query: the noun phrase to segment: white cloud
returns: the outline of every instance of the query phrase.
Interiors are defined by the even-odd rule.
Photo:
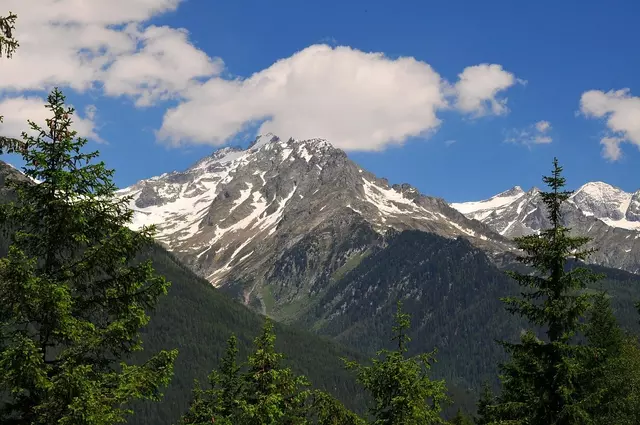
[[[541,121],[540,121],[535,124],[536,130],[540,133],[545,133],[549,130],[551,129],[551,124],[547,121],[543,121],[545,120]]]
[[[448,140],[447,140],[444,142],[447,147],[448,147],[456,143],[457,143],[457,141],[452,139]]]
[[[606,124],[609,134],[602,138],[600,142],[603,146],[603,156],[609,160],[616,161],[622,157],[621,143],[631,143],[640,148],[640,97],[632,96],[629,89],[605,92],[598,90],[591,90],[582,94],[580,102],[580,110],[586,117],[599,118],[606,118]]]
[[[501,65],[495,64],[481,64],[465,68],[459,75],[459,81],[454,85],[453,90],[457,97],[456,106],[460,111],[478,116],[483,116],[491,113],[495,115],[502,115],[508,112],[506,97],[499,97],[503,92],[517,83],[525,84],[525,81],[517,79],[514,74],[504,70]]]
[[[158,137],[176,145],[186,141],[207,144],[222,144],[252,122],[266,120],[261,126],[259,132],[272,132],[283,137],[309,138],[320,137],[329,139],[337,146],[351,150],[379,150],[390,144],[401,144],[407,137],[422,135],[437,128],[440,122],[435,112],[447,104],[441,88],[441,78],[428,64],[406,57],[392,60],[379,53],[366,53],[347,47],[330,47],[326,45],[313,45],[243,80],[226,80],[215,77],[189,93],[187,102],[167,111]]]
[[[622,157],[622,151],[620,145],[623,140],[619,138],[613,137],[603,137],[600,142],[603,146],[602,153],[605,158],[611,161],[616,161]]]
[[[30,120],[44,128],[46,128],[45,120],[51,116],[51,112],[45,108],[46,100],[39,97],[15,97],[0,99],[0,116],[4,115],[4,120],[0,125],[0,134],[7,137],[20,138],[23,130],[35,136],[31,130],[27,121]],[[86,108],[83,116],[76,111],[72,119],[73,121],[72,128],[77,131],[79,136],[91,139],[97,141],[102,141],[96,132],[96,125],[95,120],[96,110],[95,106],[91,105]]]
[[[200,87],[189,91],[187,101],[167,111],[157,137],[171,144],[193,143],[221,145],[252,123],[262,122],[259,133],[271,132],[284,137],[306,138],[319,137],[331,140],[334,145],[347,150],[375,151],[394,144],[402,144],[408,137],[424,135],[436,130],[440,123],[436,111],[449,107],[446,88],[451,86],[429,65],[410,57],[391,59],[380,53],[367,53],[344,46],[313,45],[256,73],[247,79],[226,80],[218,77],[211,79]],[[458,92],[464,97],[463,104],[468,105],[471,97],[481,102],[503,102],[494,97],[516,80],[498,65],[486,65],[491,70],[498,70],[512,81],[508,84],[501,82],[490,90],[476,90],[474,86],[486,83],[467,69],[462,75],[465,79]],[[495,106],[492,111],[505,112]]]
[[[548,144],[553,141],[552,137],[548,134],[552,128],[550,122],[542,120],[530,125],[523,129],[514,129],[509,132],[504,142],[520,144],[528,146],[539,144]]]
[[[390,145],[401,144],[409,137],[425,135],[437,130],[441,122],[437,113],[454,105],[461,111],[476,116],[507,113],[505,91],[520,80],[499,65],[485,64],[465,68],[456,84],[447,83],[429,64],[410,57],[391,59],[380,53],[368,53],[342,46],[313,45],[245,78],[221,78],[224,65],[221,59],[210,56],[193,45],[184,29],[147,25],[150,18],[175,10],[184,0],[5,0],[3,7],[18,13],[17,36],[21,46],[12,59],[1,63],[0,94],[17,98],[20,94],[49,90],[55,85],[81,92],[89,90],[114,97],[127,95],[139,107],[157,105],[168,99],[178,100],[178,105],[166,111],[162,125],[157,134],[160,140],[175,146],[186,144],[219,145],[257,123],[261,123],[259,132],[272,132],[284,137],[324,137],[346,150],[380,150]]]
[[[147,105],[156,100],[173,96],[184,90],[197,78],[213,75],[220,70],[219,60],[212,59],[188,42],[186,30],[149,26],[145,28],[141,24],[155,15],[176,9],[181,0],[5,0],[2,6],[18,14],[15,34],[21,45],[13,58],[2,62],[2,78],[0,82],[0,91],[48,90],[55,85],[81,91],[104,84],[106,95],[129,95],[137,99],[138,104]]]
[[[113,63],[109,66],[104,74],[104,85],[105,93],[109,95],[129,95],[137,99],[137,106],[149,106],[157,100],[170,98],[183,92],[195,83],[195,79],[212,75],[221,72],[224,64],[218,59],[211,59],[202,51],[189,44],[187,30],[152,26],[140,31],[132,32],[131,37],[144,45],[141,49],[135,53],[118,56]]]

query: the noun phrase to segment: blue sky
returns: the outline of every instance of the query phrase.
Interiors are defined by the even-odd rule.
[[[313,1],[97,0],[86,9],[62,15],[67,0],[7,0],[19,16],[17,35],[23,45],[13,59],[0,62],[0,111],[8,120],[0,130],[14,134],[53,83],[61,87],[78,110],[80,129],[91,138],[109,166],[116,169],[116,183],[121,186],[168,171],[183,169],[224,144],[246,145],[259,129],[273,130],[282,137],[324,137],[347,150],[352,160],[393,183],[409,182],[427,194],[455,201],[485,198],[517,184],[525,188],[540,184],[541,175],[549,170],[553,156],[560,157],[571,188],[598,179],[631,191],[640,190],[640,57],[637,53],[640,1],[449,1],[435,2],[413,1]],[[53,17],[58,12],[76,27],[51,37],[45,30],[50,18],[30,15],[30,3],[36,2]],[[45,52],[41,35],[55,40],[69,40],[69,48]],[[463,72],[468,85],[457,85]],[[90,60],[77,54],[92,50]],[[26,72],[37,64],[44,70]],[[272,81],[263,84],[254,74]]]

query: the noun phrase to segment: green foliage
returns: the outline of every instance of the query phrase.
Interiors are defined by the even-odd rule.
[[[561,204],[569,198],[571,192],[563,191],[565,183],[558,161],[554,159],[552,176],[542,179],[550,187],[550,192],[542,192],[541,196],[547,208],[551,227],[536,234],[516,239],[517,246],[525,254],[518,260],[533,269],[533,273],[508,272],[524,289],[520,297],[508,297],[503,299],[509,312],[525,317],[533,325],[543,328],[546,332],[546,340],[539,339],[533,330],[523,332],[519,343],[502,343],[511,357],[510,361],[502,366],[502,391],[494,410],[497,419],[505,423],[548,424],[569,424],[588,423],[589,415],[578,383],[585,367],[580,360],[592,350],[576,341],[575,336],[581,328],[581,323],[590,307],[590,295],[579,292],[601,277],[587,268],[579,267],[567,270],[568,259],[584,260],[592,252],[582,248],[588,242],[587,238],[569,236],[569,229],[561,225]]]
[[[272,322],[267,320],[261,333],[254,341],[254,351],[248,358],[246,371],[240,375],[240,368],[236,363],[237,350],[235,337],[231,337],[219,369],[212,372],[209,379],[210,389],[202,390],[197,382],[189,410],[181,419],[181,424],[206,424],[215,420],[215,423],[248,425],[259,424],[298,424],[302,425],[312,423],[322,425],[341,424],[361,425],[361,420],[330,395],[319,390],[311,391],[305,389],[309,384],[304,376],[294,374],[291,369],[281,366],[283,355],[275,350],[275,334]]]
[[[640,406],[638,402],[640,395],[640,352],[638,348],[637,338],[625,336],[614,317],[609,298],[602,292],[596,296],[585,331],[588,344],[592,349],[583,361],[585,373],[582,377],[581,387],[588,411],[593,423],[597,425],[614,424],[637,424],[640,420]]]
[[[24,175],[41,182],[36,185],[24,178],[8,182],[17,195],[17,201],[0,206],[0,217],[2,224],[15,230],[7,256],[0,260],[0,342],[0,391],[8,393],[0,408],[0,422],[8,424],[109,424],[122,422],[129,411],[124,404],[137,399],[159,400],[162,395],[160,391],[171,379],[177,351],[162,351],[138,365],[124,363],[129,354],[143,350],[138,330],[149,322],[147,310],[153,308],[160,296],[166,294],[169,283],[154,272],[150,262],[132,263],[138,253],[153,242],[151,229],[133,232],[124,227],[132,218],[127,199],[117,199],[112,179],[113,171],[106,169],[103,163],[91,163],[99,154],[81,152],[87,140],[76,137],[76,132],[71,129],[73,109],[65,107],[63,94],[56,89],[49,95],[47,107],[52,113],[45,129],[30,121],[31,133],[22,135],[26,148],[19,151],[25,162]]]
[[[15,22],[18,16],[10,12],[6,17],[0,17],[0,58],[5,57],[10,59],[18,46],[18,42],[13,35],[13,31],[15,28]],[[6,138],[0,138],[0,146],[7,142]],[[4,118],[0,115],[0,122],[1,124]]]
[[[311,395],[311,403],[308,409],[308,415],[312,418],[310,422],[319,425],[366,425],[366,422],[356,414],[346,409],[342,403],[332,396],[322,391],[314,390]]]
[[[495,416],[493,413],[493,409],[496,402],[496,399],[491,389],[490,383],[484,382],[477,405],[477,416],[474,421],[476,425],[487,425],[491,423],[495,420]]]
[[[10,58],[15,51],[19,45],[12,32],[15,30],[15,22],[18,16],[10,12],[6,17],[0,17],[0,57]]]
[[[305,412],[305,401],[308,394],[300,389],[309,385],[305,377],[294,375],[290,368],[282,367],[281,362],[283,355],[275,350],[275,336],[272,322],[267,320],[261,334],[255,340],[255,351],[248,358],[248,370],[243,376],[243,396],[239,401],[238,423],[249,425],[273,425],[285,423],[297,424],[304,422]]]
[[[410,316],[402,311],[401,303],[398,301],[395,321],[393,341],[396,341],[397,347],[394,351],[386,350],[379,351],[371,366],[363,366],[354,361],[346,362],[347,368],[356,371],[358,381],[371,395],[374,400],[369,412],[375,418],[374,425],[408,425],[444,423],[440,415],[443,403],[448,401],[444,381],[434,381],[430,379],[428,372],[435,357],[435,351],[406,358],[407,345],[410,340],[407,331],[410,326]]]
[[[456,414],[454,418],[450,421],[450,425],[474,425],[474,423],[472,419],[467,415],[462,412],[462,410],[458,409]]]
[[[197,380],[193,393],[193,398],[188,412],[181,419],[180,424],[209,424],[214,417],[217,423],[232,423],[230,418],[235,417],[238,412],[238,400],[241,394],[240,368],[236,362],[238,352],[236,336],[231,336],[227,343],[227,350],[221,362],[219,371],[215,369],[209,376],[209,389],[202,390]]]

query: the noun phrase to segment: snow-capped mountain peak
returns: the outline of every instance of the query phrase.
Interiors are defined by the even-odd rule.
[[[157,238],[216,284],[222,284],[230,273],[235,273],[242,267],[253,267],[277,253],[276,245],[300,238],[327,224],[361,221],[374,231],[383,234],[389,229],[416,229],[434,232],[451,237],[465,236],[482,244],[493,244],[493,250],[506,249],[509,242],[486,226],[468,219],[440,199],[425,196],[409,185],[389,185],[385,179],[381,179],[357,166],[344,153],[323,139],[298,140],[294,139],[283,140],[272,134],[259,136],[247,149],[223,148],[204,158],[188,169],[141,181],[118,193],[132,197],[131,206],[135,212],[132,228],[154,223],[158,230]]]
[[[604,182],[589,182],[581,187],[572,194],[563,208],[564,223],[578,234],[591,237],[600,250],[595,259],[604,264],[636,272],[638,265],[633,259],[636,254],[640,259],[640,191],[631,194]],[[523,194],[515,188],[485,200],[450,204],[468,217],[481,221],[503,235],[510,238],[535,233],[549,226],[546,209],[536,187]]]
[[[631,225],[625,217],[633,195],[613,186],[603,182],[591,182],[582,186],[571,196],[570,201],[578,207],[585,215],[599,218],[615,227],[636,228],[640,229],[640,222],[632,223],[636,225]]]
[[[472,216],[472,218],[480,220],[490,214],[496,211],[500,212],[502,208],[511,204],[524,196],[526,194],[520,186],[515,186],[515,187],[500,193],[486,200],[461,203],[456,203],[450,204],[463,214]]]

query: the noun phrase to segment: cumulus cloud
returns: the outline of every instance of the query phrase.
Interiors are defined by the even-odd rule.
[[[80,2],[76,0],[6,0],[2,6],[18,14],[16,35],[20,42],[20,47],[11,60],[3,61],[0,91],[48,90],[55,85],[81,91],[103,85],[107,95],[129,95],[137,99],[139,104],[146,105],[159,98],[165,98],[184,90],[196,79],[213,75],[220,70],[219,60],[212,59],[188,42],[186,30],[149,26],[144,28],[141,24],[155,15],[176,9],[181,0],[96,0]]]
[[[20,97],[7,98],[0,100],[0,116],[4,115],[4,119],[0,126],[0,134],[7,137],[20,138],[23,130],[35,136],[30,129],[27,121],[30,120],[44,128],[46,128],[45,120],[51,116],[50,111],[45,108],[46,100],[39,97]],[[77,131],[79,136],[91,139],[100,142],[102,140],[96,132],[96,107],[90,104],[85,110],[84,114],[80,114],[76,111],[73,117],[73,129]]]
[[[167,110],[157,136],[160,141],[175,146],[186,144],[221,145],[250,128],[262,133],[272,132],[282,137],[322,137],[347,150],[380,150],[390,145],[402,144],[409,137],[426,135],[436,131],[441,122],[438,111],[452,108],[475,117],[492,114],[501,115],[507,112],[505,91],[521,81],[497,64],[483,64],[465,68],[455,83],[448,83],[428,64],[411,57],[389,58],[381,53],[369,53],[343,46],[313,45],[247,77],[222,77],[224,66],[222,59],[213,57],[194,46],[185,29],[149,25],[149,20],[160,14],[176,10],[182,0],[6,0],[3,6],[19,15],[17,35],[21,45],[11,61],[3,61],[0,92],[18,99],[20,94],[48,90],[55,85],[81,92],[90,90],[113,97],[128,96],[139,107],[156,106],[169,99],[177,101],[177,106]]]
[[[159,137],[174,144],[185,142],[221,144],[239,132],[248,123],[266,120],[260,125],[259,133],[271,132],[286,137],[306,138],[319,137],[327,138],[340,147],[353,150],[379,150],[389,144],[402,143],[407,137],[421,135],[437,128],[440,122],[436,115],[437,110],[447,105],[441,86],[441,78],[428,64],[406,57],[392,60],[379,53],[366,53],[347,47],[330,47],[326,45],[314,45],[278,62],[244,80],[226,80],[215,77],[188,94],[189,100],[166,113]]]
[[[514,129],[509,131],[505,141],[509,143],[514,143],[528,146],[540,144],[550,144],[553,140],[549,133],[552,128],[550,122],[543,120],[522,129]]]
[[[251,123],[260,123],[259,133],[271,132],[284,137],[306,138],[321,137],[331,140],[336,146],[349,150],[376,151],[394,144],[401,144],[409,137],[425,135],[436,130],[441,121],[437,116],[438,110],[449,108],[452,95],[465,112],[504,113],[506,99],[498,99],[496,95],[515,83],[515,77],[497,65],[481,65],[479,73],[467,68],[463,73],[454,93],[447,89],[450,85],[428,64],[409,57],[391,59],[380,53],[367,53],[344,46],[313,45],[245,79],[227,80],[217,77],[211,79],[187,95],[187,101],[167,111],[157,137],[173,145],[185,143],[223,144]],[[488,69],[493,81],[487,82],[483,69]],[[487,102],[494,105],[489,112],[481,110]]]
[[[622,157],[622,150],[620,146],[623,142],[633,144],[640,149],[640,97],[632,95],[629,89],[605,92],[598,90],[591,90],[582,94],[580,102],[580,110],[586,117],[595,118],[606,118],[607,133],[600,141],[603,147],[603,156],[609,160],[616,161]]]
[[[525,80],[516,79],[515,75],[504,70],[502,66],[497,64],[481,64],[465,68],[459,75],[459,81],[454,85],[453,89],[457,97],[456,106],[460,111],[477,116],[483,116],[490,113],[496,115],[502,115],[508,113],[507,102],[507,97],[501,97],[503,92],[517,83],[525,84]]]
[[[178,95],[194,84],[197,78],[219,73],[223,70],[223,62],[219,59],[210,59],[203,51],[199,50],[189,43],[187,30],[152,26],[141,31],[137,30],[129,32],[131,37],[144,45],[139,51],[118,56],[114,61],[105,71],[103,77],[105,93],[109,95],[128,95],[134,97],[138,106],[148,106],[160,99],[164,100]]]

